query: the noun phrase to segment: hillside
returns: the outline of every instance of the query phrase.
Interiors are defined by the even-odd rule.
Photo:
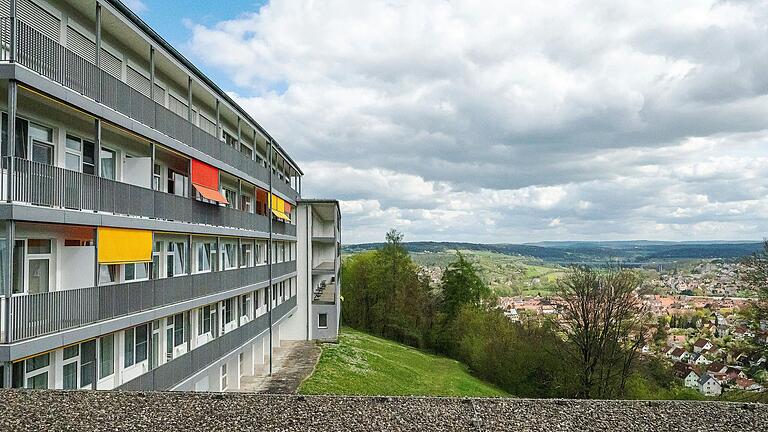
[[[576,242],[544,242],[533,244],[484,244],[453,242],[404,242],[404,247],[410,252],[415,253],[444,252],[458,249],[463,250],[492,252],[506,255],[531,257],[551,263],[567,264],[604,264],[610,261],[619,261],[626,265],[631,264],[643,264],[691,259],[709,259],[713,258],[734,259],[746,256],[761,249],[761,242],[659,242],[646,241],[594,242]],[[344,252],[352,253],[379,248],[382,243],[368,243],[344,246]]]
[[[343,328],[337,344],[326,344],[314,373],[301,384],[299,394],[371,395],[399,396],[404,395],[437,396],[508,396],[506,393],[470,375],[465,365],[454,360],[425,352],[348,328]]]

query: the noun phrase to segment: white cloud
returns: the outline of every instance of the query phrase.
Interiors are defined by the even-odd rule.
[[[701,0],[628,2],[560,0],[547,2],[467,1],[294,1],[275,2],[210,26],[191,22],[192,36],[186,48],[197,60],[228,74],[237,86],[235,97],[293,154],[307,174],[303,182],[305,195],[341,198],[346,242],[380,240],[388,227],[403,229],[408,238],[508,242],[560,239],[664,238],[673,239],[713,238],[758,239],[768,234],[768,150],[768,27],[768,6],[758,2]]]

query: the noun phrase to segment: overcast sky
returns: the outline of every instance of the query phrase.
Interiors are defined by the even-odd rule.
[[[760,239],[768,234],[768,8],[765,1],[597,1],[343,1],[207,2],[195,0],[131,0],[142,16],[222,85],[287,149],[305,172],[303,196],[341,199],[345,243],[380,241],[390,226],[406,233],[406,240],[448,240],[482,242],[521,242],[559,240],[665,239],[669,240]]]

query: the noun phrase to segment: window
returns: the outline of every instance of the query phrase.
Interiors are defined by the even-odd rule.
[[[198,309],[198,335],[201,335],[212,332],[212,322],[213,308],[209,305]]]
[[[181,173],[175,171],[171,169],[168,169],[167,186],[167,192],[179,196],[187,197],[187,176]]]
[[[50,279],[51,241],[47,239],[30,239],[27,241],[28,247],[28,293],[32,294],[48,292],[50,287]]]
[[[220,372],[220,380],[221,390],[223,391],[227,389],[227,364],[225,363],[221,365]]]
[[[240,316],[243,317],[248,317],[250,308],[250,295],[246,294],[240,296]]]
[[[156,163],[153,168],[153,189],[157,191],[161,191],[161,185],[162,179],[161,172],[162,168],[161,165]]]
[[[53,165],[54,159],[53,130],[50,128],[46,127],[30,122],[29,125],[29,136],[32,142],[32,161],[48,165]]]
[[[119,272],[119,266],[114,264],[107,265],[99,265],[99,284],[110,284],[118,282]]]
[[[169,242],[166,255],[166,274],[168,278],[185,274],[186,269],[185,264],[186,261],[185,256],[185,249],[186,251],[185,243],[181,242]]]
[[[230,203],[226,205],[226,206],[230,208],[236,208],[237,202],[237,193],[236,191],[225,188],[224,189],[224,193],[226,200]]]
[[[147,359],[147,353],[148,331],[147,325],[142,325],[137,327],[126,330],[124,340],[124,367],[126,368],[135,364],[139,364]]]
[[[78,372],[79,348],[77,344],[63,349],[63,365],[62,370],[63,374],[63,389],[75,389],[79,388],[78,379]]]
[[[223,135],[225,143],[227,144],[233,148],[237,148],[237,138],[225,131],[223,131]]]
[[[147,280],[149,277],[149,263],[131,263],[124,265],[124,282],[134,281]]]
[[[27,146],[29,135],[29,122],[21,118],[17,117],[16,120],[16,138],[14,148],[15,156],[27,159]],[[2,155],[8,155],[8,117],[7,113],[2,113]]]
[[[94,153],[95,143],[71,135],[66,135],[66,146],[65,165],[67,169],[93,175],[95,174]]]
[[[240,264],[241,268],[249,267],[253,267],[253,256],[252,252],[253,244],[248,241],[244,241],[241,243]]]
[[[26,384],[26,388],[37,389],[48,389],[48,374],[50,362],[50,354],[46,353],[26,360],[24,361]]]
[[[153,253],[152,270],[152,278],[156,280],[160,278],[160,256],[162,249],[162,244],[159,240],[154,243]]]
[[[211,272],[211,264],[210,260],[211,252],[211,245],[208,243],[198,243],[196,248],[197,258],[197,273],[207,272]]]
[[[109,334],[111,335],[104,336],[99,339],[99,351],[100,355],[99,362],[99,378],[104,378],[114,374],[114,334]]]
[[[234,314],[234,299],[231,298],[224,300],[224,323],[228,323],[233,321],[235,319]]]
[[[166,321],[166,349],[167,359],[169,360],[173,358],[173,348],[181,346],[185,343],[184,336],[184,314],[180,313],[173,316],[168,317]]]
[[[259,299],[261,295],[261,290],[258,290],[253,293],[254,298],[254,311],[258,309],[259,307]]]
[[[328,320],[327,313],[320,313],[318,316],[318,327],[323,329],[327,328],[328,324]]]
[[[80,363],[81,387],[92,385],[95,381],[96,373],[96,340],[92,340],[80,344]]]
[[[113,180],[117,179],[116,178],[116,152],[113,150],[102,148],[100,152],[100,157],[101,177]]]
[[[253,159],[253,150],[249,147],[241,143],[240,150],[243,155],[247,158],[249,159]]]
[[[237,267],[237,245],[233,243],[222,243],[222,252],[223,270],[232,269]]]
[[[240,209],[244,211],[249,213],[253,213],[253,208],[252,197],[247,195],[242,195],[241,198],[241,202]]]
[[[279,283],[279,297],[282,299],[280,300],[284,300],[285,296],[285,283],[284,281]]]

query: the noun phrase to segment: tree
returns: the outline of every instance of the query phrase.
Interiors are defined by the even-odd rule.
[[[637,273],[625,270],[611,270],[601,273],[589,268],[576,268],[559,282],[556,303],[562,318],[558,321],[559,328],[568,343],[562,345],[564,354],[573,359],[576,364],[580,385],[576,396],[586,398],[610,398],[622,395],[634,361],[647,337],[647,319],[643,306],[635,292],[641,282]]]
[[[481,301],[490,297],[491,293],[490,289],[486,286],[478,275],[472,263],[467,260],[458,250],[456,253],[457,257],[455,261],[449,264],[442,275],[442,288],[443,292],[442,309],[449,319],[455,317],[461,307],[465,305],[479,305]]]
[[[757,299],[751,303],[749,314],[752,328],[756,330],[761,328],[761,325],[768,322],[768,240],[764,240],[762,250],[743,260],[743,264],[745,271],[741,273],[741,279],[750,288],[755,291],[757,295]],[[768,346],[763,346],[763,350],[768,352]]]

